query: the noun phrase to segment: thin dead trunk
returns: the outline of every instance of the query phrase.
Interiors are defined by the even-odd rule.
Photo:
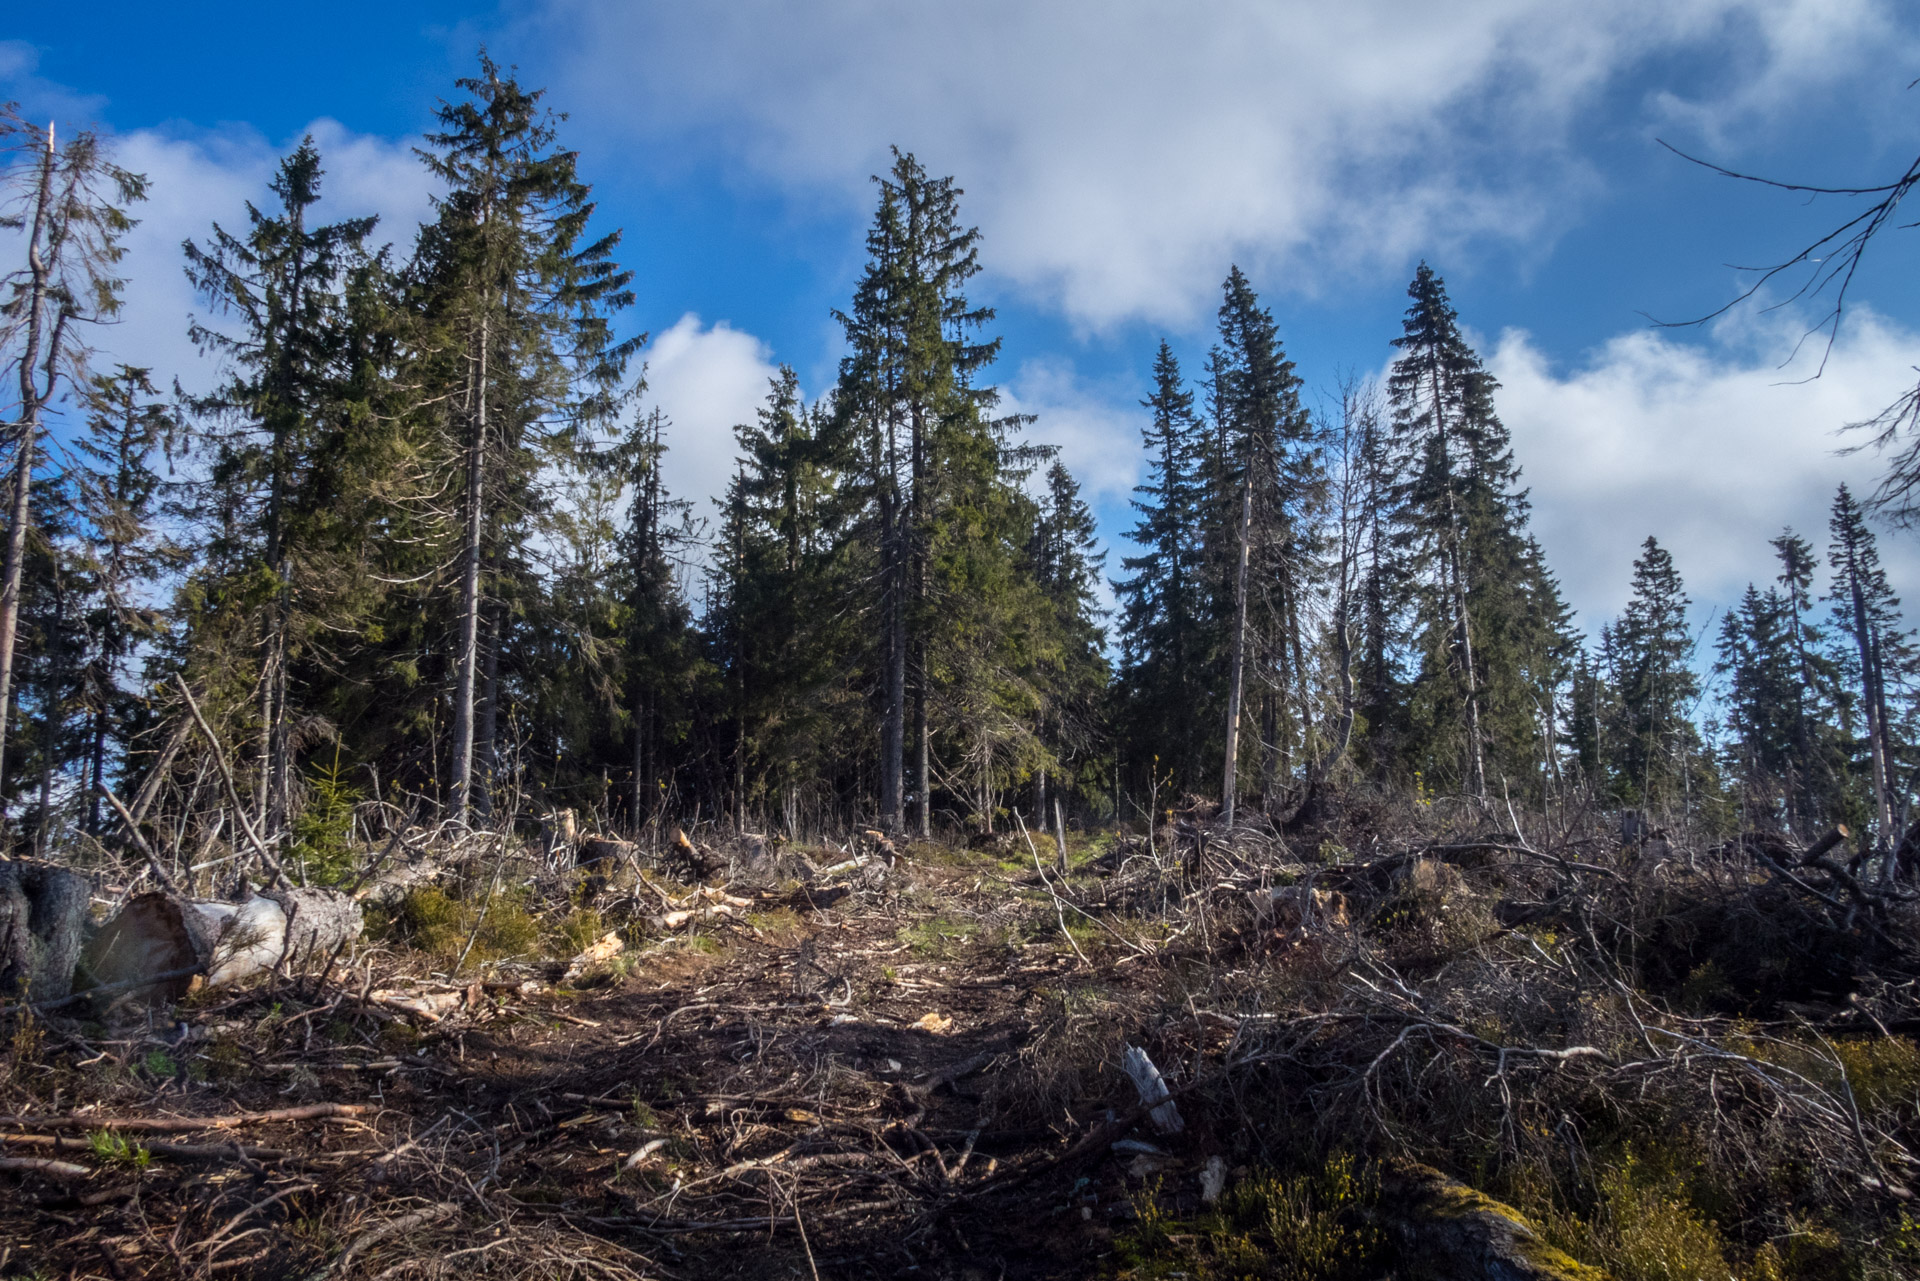
[[[632,749],[632,780],[630,810],[630,822],[636,841],[645,821],[646,797],[648,787],[646,746],[648,730],[648,711],[645,696],[638,696],[635,701]]]
[[[89,837],[98,838],[101,830],[99,802],[100,790],[104,787],[105,741],[105,712],[96,707],[89,715],[89,743],[87,768],[88,788],[87,793],[88,799],[84,830]]]
[[[1226,723],[1221,810],[1222,822],[1229,827],[1233,824],[1236,797],[1240,723],[1244,681],[1244,668],[1247,615],[1247,585],[1252,508],[1251,470],[1250,466],[1244,486],[1235,592],[1235,622],[1231,646],[1229,694]]]
[[[1470,786],[1474,797],[1482,801],[1486,799],[1485,763],[1479,706],[1477,676],[1467,604],[1463,555],[1456,542],[1455,555],[1455,592],[1458,621],[1458,637],[1464,676],[1469,744]]]
[[[901,554],[896,503],[892,497],[883,497],[881,514],[885,531],[885,699],[881,738],[881,824],[894,836],[905,830],[904,795],[904,757],[906,682],[906,642],[903,591],[903,558]]]
[[[930,769],[930,728],[927,711],[927,698],[923,651],[920,680],[916,689],[915,724],[915,736],[917,745],[916,784],[916,829],[921,839],[931,839],[930,797],[932,784]]]
[[[1858,567],[1849,547],[1846,566],[1856,642],[1861,672],[1862,701],[1870,747],[1875,825],[1875,851],[1886,853],[1891,823],[1885,742],[1880,721],[1880,701],[1877,696],[1871,626]],[[1879,874],[1883,884],[1892,878],[1891,857],[1884,859]]]
[[[55,160],[54,132],[50,124],[35,200],[35,210],[28,241],[27,325],[19,360],[20,439],[18,444],[5,559],[0,581],[0,781],[4,780],[5,752],[14,674],[26,537],[30,518],[31,482],[42,407],[53,391],[51,384],[42,390],[34,381],[42,362],[42,346],[47,337],[41,328],[53,270],[43,251],[50,216]],[[4,814],[4,790],[0,790],[0,814]],[[57,355],[58,336],[55,332],[52,355]],[[45,361],[51,374],[53,360]]]
[[[475,726],[475,703],[480,607],[480,575],[484,520],[482,508],[487,430],[488,363],[490,340],[490,317],[483,312],[480,327],[475,411],[468,450],[460,632],[454,712],[450,789],[454,820],[465,824],[470,815]]]
[[[1056,796],[1053,801],[1053,815],[1058,869],[1063,877],[1069,873],[1070,867],[1062,800]]]
[[[487,636],[485,654],[484,684],[476,746],[481,775],[476,791],[476,802],[483,816],[491,817],[498,770],[497,728],[498,724],[500,636],[500,610],[495,608],[487,611]]]
[[[1446,497],[1449,544],[1443,570],[1447,578],[1456,625],[1456,642],[1460,651],[1467,717],[1469,761],[1469,783],[1472,795],[1483,803],[1486,798],[1485,769],[1480,720],[1477,679],[1468,609],[1468,591],[1465,552],[1451,473],[1452,454],[1444,418],[1445,410],[1439,363],[1436,359],[1431,366],[1430,381],[1435,426],[1446,471]]]

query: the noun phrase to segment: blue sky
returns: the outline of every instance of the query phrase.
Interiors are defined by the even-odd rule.
[[[1552,0],[1433,4],[990,2],[948,7],[894,0],[606,2],[521,0],[496,7],[423,4],[39,6],[0,21],[0,92],[36,115],[103,127],[156,186],[130,262],[133,306],[103,348],[194,383],[207,375],[186,343],[178,244],[261,197],[273,159],[311,128],[326,156],[334,214],[383,213],[385,234],[404,246],[429,190],[408,149],[481,44],[549,93],[638,281],[631,330],[649,330],[652,392],[678,423],[668,478],[696,499],[718,490],[729,468],[731,424],[750,413],[774,361],[793,363],[810,395],[827,388],[839,350],[829,308],[844,304],[858,267],[873,174],[896,143],[967,188],[963,210],[985,233],[977,296],[999,307],[1005,389],[1083,478],[1110,541],[1126,529],[1147,363],[1162,335],[1199,371],[1222,277],[1238,261],[1272,308],[1312,398],[1385,364],[1415,263],[1431,260],[1506,388],[1499,402],[1534,494],[1537,529],[1588,630],[1620,608],[1636,547],[1650,532],[1670,546],[1704,614],[1771,570],[1765,539],[1788,522],[1824,542],[1824,508],[1838,479],[1871,486],[1875,459],[1836,457],[1834,429],[1885,404],[1920,359],[1920,231],[1891,236],[1873,254],[1825,378],[1808,384],[1782,362],[1816,310],[1745,311],[1704,330],[1653,330],[1646,318],[1698,316],[1729,298],[1740,278],[1728,265],[1780,258],[1843,209],[1730,182],[1675,159],[1656,138],[1731,166],[1814,183],[1881,182],[1920,149],[1920,13],[1880,0],[1622,0],[1584,12]],[[1910,597],[1920,586],[1913,535],[1891,535],[1887,553]]]

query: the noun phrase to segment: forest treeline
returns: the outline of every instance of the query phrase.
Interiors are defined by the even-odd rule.
[[[967,297],[982,248],[954,185],[902,152],[878,180],[864,268],[836,317],[846,342],[835,386],[810,402],[785,366],[738,439],[736,473],[712,512],[660,481],[675,429],[645,395],[643,337],[621,332],[633,279],[540,95],[483,58],[419,150],[444,194],[406,246],[380,244],[374,219],[328,220],[322,159],[309,139],[280,163],[267,200],[186,243],[184,265],[202,301],[191,335],[222,371],[207,391],[91,353],[118,306],[120,245],[145,187],[87,133],[60,144],[15,114],[3,316],[13,484],[0,641],[4,801],[15,845],[43,851],[110,834],[121,797],[181,826],[174,841],[210,843],[229,821],[317,856],[360,801],[473,821],[568,806],[625,829],[665,816],[792,832],[864,823],[911,835],[1037,819],[1124,820],[1192,794],[1279,817],[1333,787],[1651,809],[1712,827],[1849,825],[1869,844],[1906,828],[1919,665],[1862,504],[1842,489],[1823,547],[1786,530],[1758,581],[1711,635],[1695,634],[1679,569],[1649,537],[1622,617],[1581,635],[1529,526],[1529,502],[1489,376],[1434,271],[1420,266],[1384,383],[1349,380],[1314,410],[1270,311],[1238,268],[1228,273],[1205,366],[1187,371],[1164,342],[1152,358],[1130,555],[1109,566],[1077,484],[1037,424],[999,404],[993,312]],[[220,774],[181,750],[185,688],[228,748],[244,813],[230,817]]]

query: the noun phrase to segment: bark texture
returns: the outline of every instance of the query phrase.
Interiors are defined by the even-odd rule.
[[[238,903],[186,899],[157,891],[137,896],[96,935],[82,960],[87,973],[98,985],[132,990],[136,996],[156,1003],[184,996],[197,978],[208,986],[224,986],[286,965],[291,966],[331,954],[360,937],[363,926],[360,904],[350,896],[330,889],[289,889],[253,895]],[[150,975],[155,980],[141,987],[140,980]]]
[[[0,861],[0,991],[10,996],[24,994],[37,1001],[62,999],[70,993],[75,967],[81,955],[90,897],[89,881],[69,869],[38,860]]]
[[[1407,1162],[1394,1164],[1382,1179],[1382,1212],[1410,1268],[1404,1275],[1411,1281],[1608,1281],[1608,1274],[1579,1262],[1541,1240],[1529,1222],[1517,1211],[1426,1166]]]

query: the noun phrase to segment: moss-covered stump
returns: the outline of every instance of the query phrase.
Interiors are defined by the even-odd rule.
[[[1609,1281],[1605,1272],[1581,1263],[1545,1242],[1524,1216],[1509,1206],[1452,1179],[1427,1166],[1396,1161],[1382,1170],[1378,1208],[1379,1219],[1395,1237],[1409,1281]]]

